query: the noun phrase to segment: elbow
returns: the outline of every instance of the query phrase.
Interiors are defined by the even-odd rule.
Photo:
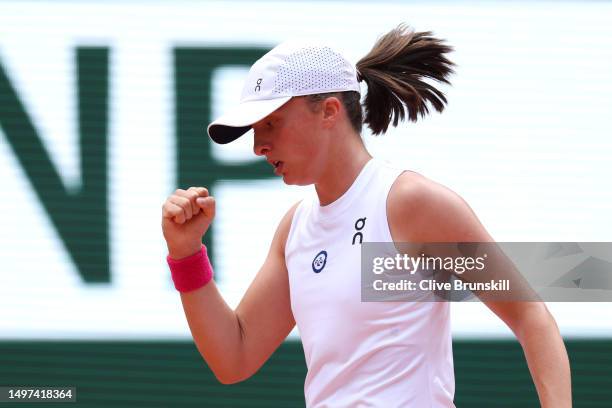
[[[217,381],[222,384],[227,385],[235,384],[247,379],[252,375],[247,375],[244,368],[244,365],[238,357],[240,353],[229,351],[223,351],[212,353],[206,353],[205,348],[196,342],[196,346],[205,363],[213,374]],[[227,357],[219,357],[222,355]]]
[[[228,385],[235,384],[239,382],[241,382],[235,377],[223,376],[215,374],[215,376],[218,382],[224,385]]]
[[[225,385],[229,385],[237,383],[241,381],[240,375],[233,370],[227,368],[227,367],[223,368],[217,367],[213,365],[207,364],[218,382]]]
[[[220,373],[214,372],[215,377],[219,383],[223,384],[224,385],[230,385],[239,383],[249,378],[251,376],[245,375],[240,375],[236,373],[226,373],[222,374]]]
[[[226,365],[222,367],[218,366],[209,366],[218,382],[225,385],[230,385],[238,383],[246,380],[251,377],[253,373],[248,373],[245,369],[243,364],[238,363],[233,365]]]
[[[242,381],[242,380],[236,377],[234,378],[216,377],[219,382],[220,383],[224,385],[229,385],[236,384]]]

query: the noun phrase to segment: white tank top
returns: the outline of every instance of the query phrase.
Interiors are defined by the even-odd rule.
[[[291,306],[302,341],[308,370],[304,387],[306,405],[311,408],[336,407],[453,407],[454,383],[449,307],[448,302],[361,302],[360,242],[392,242],[386,214],[386,200],[392,184],[403,171],[377,159],[370,159],[349,189],[333,203],[321,207],[315,191],[298,205],[294,214],[285,249],[285,256],[289,277]]]

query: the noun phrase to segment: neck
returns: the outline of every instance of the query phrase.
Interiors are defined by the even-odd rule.
[[[343,136],[348,140],[343,143],[334,143],[339,148],[330,154],[327,165],[321,175],[318,182],[314,183],[321,207],[327,205],[333,202],[343,195],[351,186],[365,165],[372,157],[367,151],[359,135],[351,134]]]

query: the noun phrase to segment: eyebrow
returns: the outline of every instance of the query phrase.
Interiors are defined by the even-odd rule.
[[[271,122],[271,121],[276,122],[280,120],[280,115],[276,114],[272,114],[265,118],[266,119],[262,122],[264,123]]]

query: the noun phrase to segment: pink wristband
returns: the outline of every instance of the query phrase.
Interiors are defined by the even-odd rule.
[[[170,269],[175,288],[180,292],[187,292],[195,290],[207,284],[213,278],[213,271],[207,255],[206,247],[202,243],[201,250],[194,254],[185,258],[179,260],[173,259],[168,255],[166,259]]]

